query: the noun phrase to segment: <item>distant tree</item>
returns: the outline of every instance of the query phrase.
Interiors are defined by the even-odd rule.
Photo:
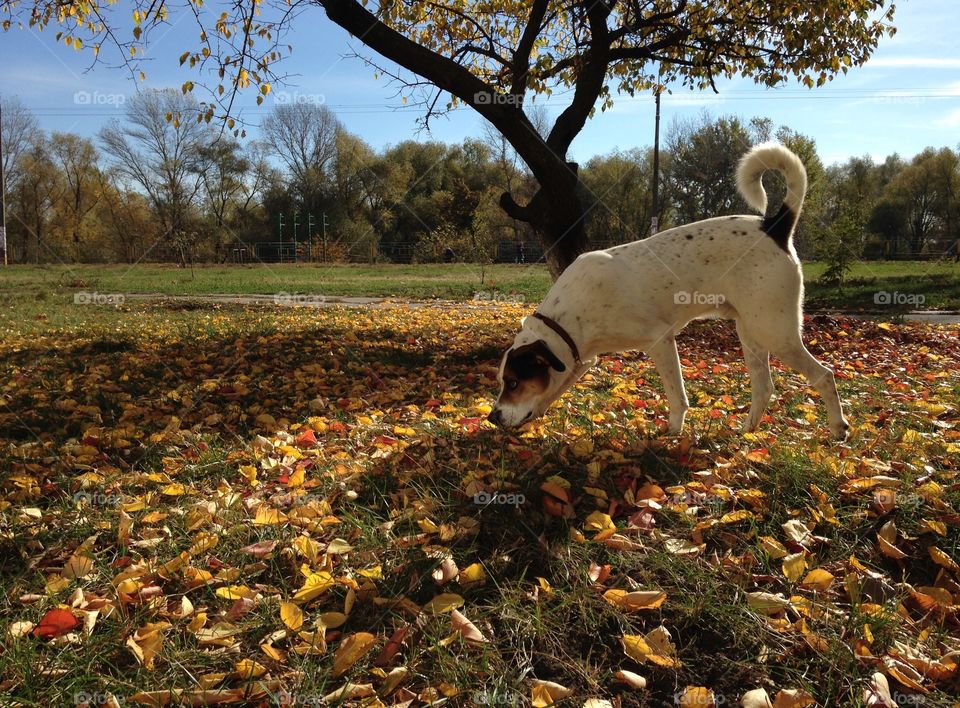
[[[176,248],[182,265],[192,262],[198,237],[196,210],[203,185],[202,172],[203,148],[212,142],[209,127],[195,120],[198,106],[195,100],[176,90],[149,91],[136,95],[126,103],[126,123],[114,121],[99,133],[106,154],[110,156],[118,174],[144,192],[162,227],[163,234]]]
[[[16,97],[4,96],[0,98],[0,110],[2,110],[2,123],[0,127],[3,138],[3,152],[0,156],[4,167],[6,189],[11,193],[16,190],[23,171],[20,159],[33,146],[35,139],[40,133],[35,117]]]
[[[83,242],[86,236],[97,237],[98,226],[86,223],[102,197],[97,151],[91,141],[71,133],[55,133],[51,135],[49,143],[50,154],[64,181],[64,192],[57,205],[57,229],[61,231],[75,259],[82,260],[98,259],[96,255],[85,251]]]
[[[928,148],[915,157],[888,185],[886,192],[890,201],[900,205],[906,216],[906,233],[909,250],[912,255],[919,255],[941,236],[946,225],[951,185],[943,178],[948,174],[949,164],[955,162],[951,151],[941,152]]]
[[[330,181],[330,173],[336,157],[339,122],[331,110],[324,105],[312,102],[290,102],[276,105],[263,122],[261,127],[264,139],[286,168],[289,187],[294,194],[300,211],[307,213],[317,213],[321,210]]]
[[[665,195],[674,207],[674,222],[680,224],[726,214],[745,213],[748,209],[736,189],[735,174],[737,163],[754,142],[747,126],[736,115],[714,118],[705,112],[698,119],[675,121],[669,130],[665,144],[670,156],[664,170]]]
[[[571,3],[444,0],[366,3],[362,0],[316,0],[330,19],[374,52],[412,74],[390,72],[424,105],[427,118],[461,103],[471,106],[503,134],[536,178],[540,191],[523,206],[508,192],[501,196],[501,206],[513,217],[531,224],[541,234],[554,277],[587,247],[576,165],[567,160],[569,148],[597,107],[608,108],[615,93],[633,94],[675,85],[711,88],[718,77],[746,76],[772,87],[794,76],[808,86],[822,85],[838,73],[866,61],[882,36],[891,32],[892,5],[883,0],[825,0],[812,9],[809,3],[684,0],[663,3],[658,0],[576,0]],[[293,23],[310,22],[301,5],[247,0],[230,4],[224,15],[197,13],[192,5],[184,10],[200,20],[202,45],[187,49],[180,61],[222,80],[210,92],[225,113],[231,113],[236,92],[249,85],[269,95],[283,36]],[[17,20],[34,25],[59,24],[69,43],[93,45],[98,52],[106,39],[125,56],[135,56],[150,36],[150,28],[170,20],[168,5],[135,1],[133,36],[121,33],[105,2],[36,0],[0,3],[8,28]],[[544,139],[522,109],[525,97],[552,92],[570,97]],[[217,109],[212,105],[204,114],[211,118]]]
[[[214,249],[219,261],[226,258],[223,247],[234,240],[235,234],[233,228],[239,201],[244,193],[251,167],[238,142],[227,136],[222,137],[209,143],[201,144],[198,148],[198,159],[194,166],[200,178],[204,205],[211,221],[214,240]]]
[[[8,223],[12,221],[11,233],[8,237],[10,252],[21,253],[24,260],[33,260],[36,264],[45,261],[58,261],[63,258],[52,239],[52,221],[56,204],[64,192],[64,180],[51,158],[48,142],[42,132],[33,136],[27,149],[22,152],[18,160],[20,175],[12,192],[12,207]]]
[[[629,151],[617,151],[590,159],[581,169],[581,180],[586,193],[583,197],[584,203],[589,205],[587,220],[587,233],[592,244],[607,246],[641,239],[649,235],[653,207],[651,190],[652,174],[652,158],[650,150],[636,148]],[[667,200],[661,200],[659,215],[661,223],[665,222]]]
[[[147,199],[140,193],[125,188],[123,184],[124,179],[116,173],[100,171],[98,175],[100,180],[99,190],[101,197],[95,210],[96,218],[101,227],[103,248],[100,252],[104,261],[134,263],[143,257],[150,246],[156,242],[158,235],[158,225]]]

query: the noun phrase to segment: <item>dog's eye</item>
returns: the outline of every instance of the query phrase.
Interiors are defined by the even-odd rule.
[[[506,381],[506,386],[507,390],[512,391],[516,389],[519,385],[519,381],[515,379],[511,379]]]

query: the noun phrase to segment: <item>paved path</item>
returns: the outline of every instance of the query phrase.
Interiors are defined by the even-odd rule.
[[[500,305],[497,301],[481,300],[460,301],[442,300],[414,300],[377,297],[278,294],[240,294],[174,295],[155,293],[126,293],[122,295],[126,301],[143,301],[158,300],[253,305],[273,305],[287,307],[323,307],[336,306],[381,308],[390,307],[471,307],[484,308]],[[938,324],[960,324],[960,313],[948,311],[916,311],[902,314],[902,320]],[[838,312],[822,313],[814,311],[806,314],[833,314],[862,319],[888,319],[901,316],[888,313],[852,313]]]

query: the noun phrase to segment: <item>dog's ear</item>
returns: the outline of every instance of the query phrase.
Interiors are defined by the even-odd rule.
[[[548,368],[552,368],[559,372],[566,371],[566,366],[550,349],[543,340],[538,340],[532,343],[523,345],[507,352],[504,362],[504,372],[523,380],[529,379],[546,374]]]
[[[549,366],[559,372],[564,372],[566,368],[565,364],[560,360],[546,344],[543,340],[538,340],[532,345],[533,349],[532,352],[538,360]]]

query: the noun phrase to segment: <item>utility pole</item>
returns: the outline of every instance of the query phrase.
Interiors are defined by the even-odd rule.
[[[5,182],[4,163],[3,140],[2,101],[0,99],[0,251],[2,251],[3,265],[7,267],[8,263],[6,233],[5,210]]]
[[[659,144],[660,122],[660,111],[661,91],[658,85],[655,90],[655,132],[653,161],[652,194],[652,211],[650,233],[652,235],[657,233],[659,229]]]

